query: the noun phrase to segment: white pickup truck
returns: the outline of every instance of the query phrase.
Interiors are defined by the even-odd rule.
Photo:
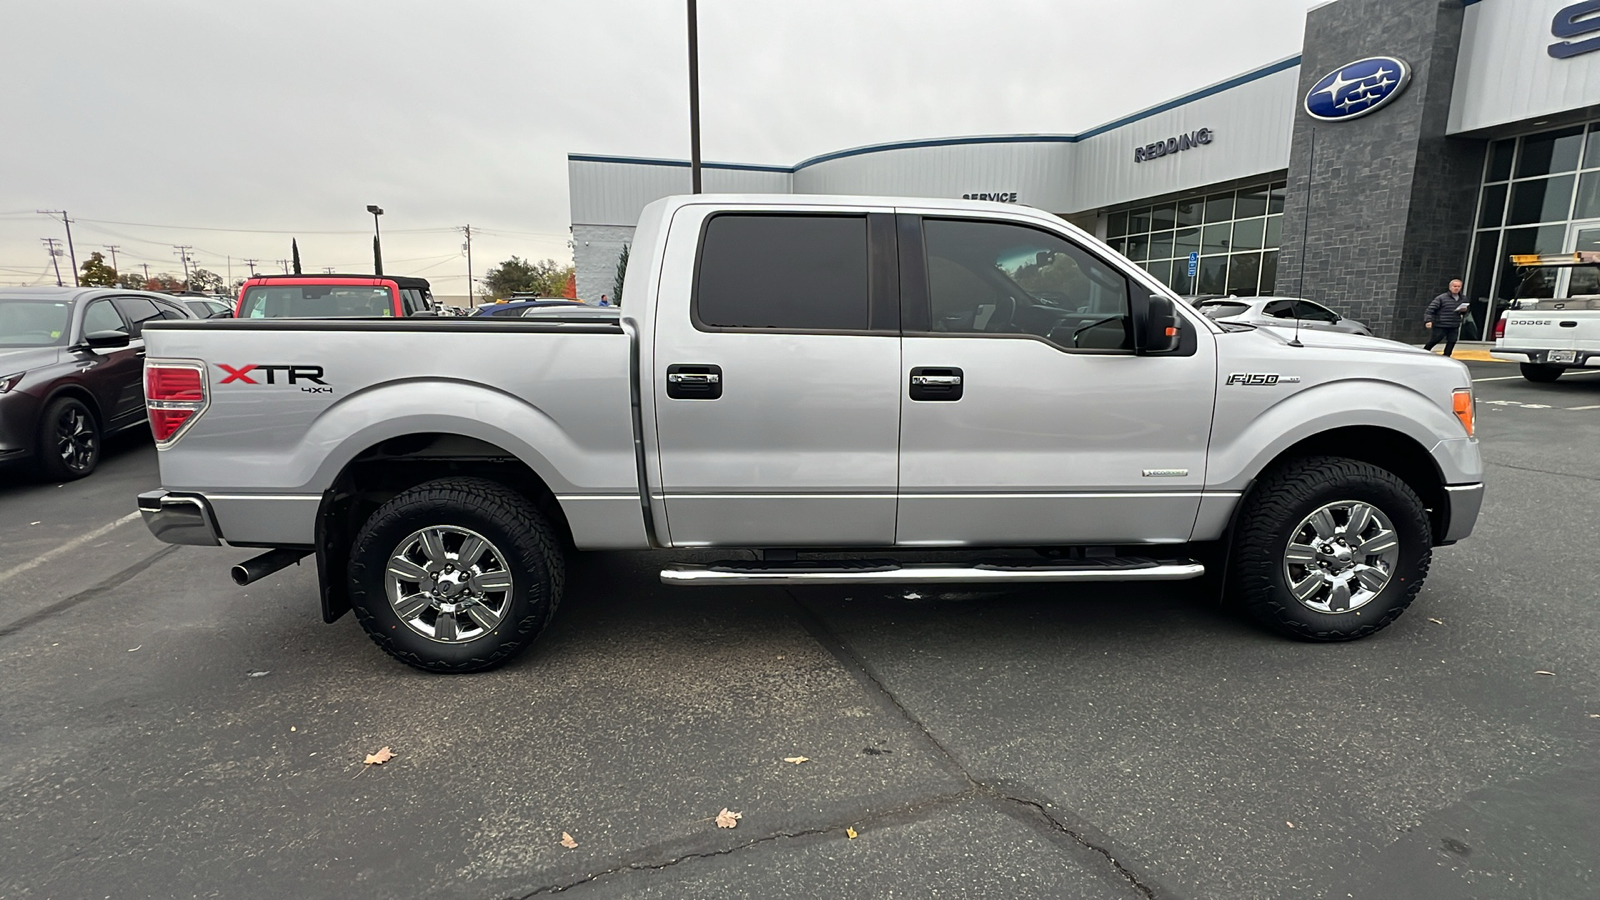
[[[1498,359],[1519,362],[1522,375],[1530,381],[1545,383],[1554,381],[1570,368],[1600,368],[1600,251],[1581,251],[1563,254],[1511,256],[1521,275],[1515,299],[1497,321],[1491,355]]]
[[[1197,579],[1209,572],[1228,600],[1279,632],[1314,641],[1355,639],[1385,627],[1416,597],[1435,547],[1469,535],[1484,491],[1469,376],[1462,364],[1370,336],[1214,324],[1093,237],[1048,214],[1007,204],[882,198],[706,195],[663,198],[642,212],[617,318],[556,315],[520,319],[220,320],[150,324],[147,389],[164,488],[138,498],[149,528],[167,542],[264,548],[233,573],[244,584],[314,552],[327,622],[352,609],[379,647],[409,664],[434,671],[475,671],[506,661],[545,627],[562,594],[564,557],[575,550],[710,548],[755,552],[711,564],[668,563],[660,575],[668,584],[986,584]]]

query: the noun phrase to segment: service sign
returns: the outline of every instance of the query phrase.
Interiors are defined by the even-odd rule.
[[[1306,112],[1315,119],[1332,122],[1350,120],[1373,113],[1397,98],[1411,80],[1411,70],[1407,63],[1395,57],[1375,56],[1349,63],[1322,77],[1305,96],[1304,105]]]

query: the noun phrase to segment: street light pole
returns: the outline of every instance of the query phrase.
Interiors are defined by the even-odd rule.
[[[687,0],[688,28],[689,78],[692,193],[700,194],[702,190],[699,107],[697,19],[697,0]]]
[[[379,276],[383,275],[381,251],[381,232],[379,226],[379,217],[385,212],[382,208],[374,204],[368,204],[366,210],[373,216],[375,232],[374,241],[374,262],[375,274]]]

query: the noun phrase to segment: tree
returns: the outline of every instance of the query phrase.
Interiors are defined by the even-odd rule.
[[[82,286],[94,286],[109,287],[118,285],[118,274],[110,265],[106,264],[102,253],[95,251],[80,267],[81,273],[79,281]]]
[[[622,303],[623,290],[626,270],[630,254],[630,248],[628,244],[624,244],[616,268],[611,301],[613,305],[620,307]]]
[[[483,284],[490,295],[496,298],[507,298],[514,292],[528,292],[547,297],[558,297],[562,295],[573,267],[560,265],[551,259],[535,262],[513,256],[488,270],[483,280]]]
[[[178,278],[168,273],[160,273],[144,281],[141,288],[148,291],[158,291],[173,292],[186,290],[186,283]]]
[[[145,289],[146,279],[143,274],[130,272],[119,275],[116,286],[124,289],[137,290]]]
[[[222,293],[225,287],[225,283],[222,276],[201,268],[197,268],[191,271],[186,290],[215,294]]]

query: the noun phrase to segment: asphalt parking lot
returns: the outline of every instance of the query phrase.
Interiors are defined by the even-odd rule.
[[[154,451],[142,434],[112,441],[103,470],[81,483],[0,485],[0,897],[522,897],[560,892],[580,897],[1572,898],[1600,896],[1600,600],[1591,563],[1600,540],[1600,372],[1532,386],[1505,364],[1475,363],[1488,500],[1473,538],[1436,553],[1431,577],[1410,611],[1377,637],[1331,647],[1283,641],[1218,611],[1185,584],[915,597],[863,591],[665,588],[650,554],[587,554],[574,562],[560,616],[531,653],[492,674],[438,678],[407,669],[377,651],[352,619],[322,625],[309,565],[239,589],[225,571],[250,551],[167,547],[129,516],[136,491],[158,486]],[[732,830],[715,825],[722,808],[742,814]],[[380,767],[362,761],[383,746],[396,756]]]

